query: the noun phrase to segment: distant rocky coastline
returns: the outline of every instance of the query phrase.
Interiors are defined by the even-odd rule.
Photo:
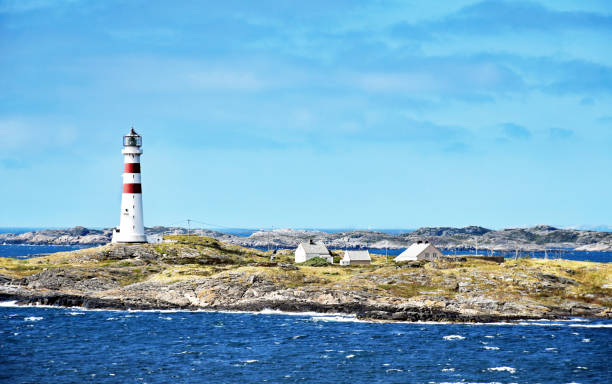
[[[192,234],[207,236],[232,244],[248,247],[294,248],[302,241],[310,239],[325,243],[330,249],[383,248],[405,248],[419,240],[428,240],[440,248],[449,249],[486,249],[498,251],[540,251],[558,249],[585,251],[612,251],[612,233],[558,228],[543,225],[529,228],[519,228],[496,230],[475,226],[461,228],[443,227],[428,227],[405,233],[393,234],[374,231],[358,230],[330,233],[312,230],[277,229],[269,231],[259,231],[247,236],[239,236],[212,230],[200,229],[190,230]],[[0,244],[63,245],[103,245],[111,242],[112,228],[100,229],[88,229],[81,226],[67,229],[42,230],[18,234],[8,233],[0,234]],[[146,229],[147,235],[188,234],[187,228],[155,226]]]

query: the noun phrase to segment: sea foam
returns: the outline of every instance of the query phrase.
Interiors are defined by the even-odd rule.
[[[443,339],[448,341],[455,340],[463,340],[466,338],[460,335],[446,335],[448,336],[444,336]]]
[[[511,367],[503,366],[500,367],[498,367],[488,368],[488,371],[508,372],[512,374],[516,373],[516,369]]]

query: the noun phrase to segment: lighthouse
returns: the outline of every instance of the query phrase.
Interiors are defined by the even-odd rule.
[[[120,226],[114,229],[112,243],[147,243],[144,231],[141,180],[140,157],[143,152],[141,148],[142,144],[142,137],[136,133],[132,126],[128,135],[124,136],[122,153],[124,157],[123,189],[121,205]]]

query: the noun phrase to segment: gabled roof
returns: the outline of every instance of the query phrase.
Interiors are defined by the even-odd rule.
[[[347,250],[344,255],[344,259],[346,260],[359,261],[371,261],[371,258],[368,250]]]
[[[397,257],[415,257],[421,254],[425,249],[431,245],[434,246],[430,243],[428,242],[425,242],[421,243],[414,243]]]
[[[321,254],[328,255],[329,253],[328,249],[323,244],[319,243],[302,242],[299,246],[301,246],[304,250],[306,254]]]

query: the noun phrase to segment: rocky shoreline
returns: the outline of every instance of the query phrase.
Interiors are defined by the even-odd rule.
[[[544,317],[532,316],[492,315],[483,314],[471,315],[425,307],[367,306],[356,304],[349,304],[329,305],[312,302],[282,301],[261,301],[235,305],[226,305],[207,307],[191,306],[181,306],[174,303],[154,302],[128,302],[117,299],[106,299],[84,296],[56,293],[34,294],[30,292],[22,292],[16,291],[12,293],[5,291],[0,296],[0,301],[15,301],[17,305],[42,305],[74,308],[114,310],[165,310],[204,311],[260,312],[268,310],[273,310],[288,313],[303,313],[338,314],[355,315],[357,319],[366,320],[401,321],[408,321],[412,322],[423,321],[470,323],[510,322],[517,321],[545,319],[553,320],[566,319],[577,316],[590,318],[603,317],[598,315],[599,311],[584,311],[579,314],[570,311],[551,314]]]
[[[269,262],[270,253],[223,243],[211,238],[179,236],[173,244],[129,246],[106,246],[23,260],[0,258],[0,300],[17,300],[20,304],[37,304],[108,309],[166,309],[257,312],[266,309],[295,312],[343,313],[356,315],[360,319],[408,321],[490,322],[526,319],[563,319],[571,317],[589,317],[612,318],[612,289],[606,288],[612,279],[612,268],[606,263],[573,262],[561,260],[514,260],[499,264],[485,260],[420,262],[404,265],[385,264],[384,256],[375,256],[374,265],[349,267],[313,267],[291,264],[291,253],[276,253],[277,262]]]
[[[300,242],[310,239],[324,243],[331,249],[382,248],[405,248],[419,240],[427,240],[440,248],[466,250],[478,249],[510,252],[515,251],[531,252],[551,250],[612,251],[612,233],[569,229],[561,229],[549,226],[495,230],[474,226],[462,228],[440,227],[421,228],[415,231],[397,234],[359,230],[330,233],[312,230],[279,229],[267,231],[257,231],[248,236],[241,236],[204,229],[189,230],[178,227],[158,227],[145,228],[147,235],[192,234],[211,237],[231,244],[249,247],[295,248]],[[88,229],[81,226],[68,229],[44,230],[18,234],[8,233],[0,234],[0,244],[65,245],[102,245],[111,242],[112,229]]]

